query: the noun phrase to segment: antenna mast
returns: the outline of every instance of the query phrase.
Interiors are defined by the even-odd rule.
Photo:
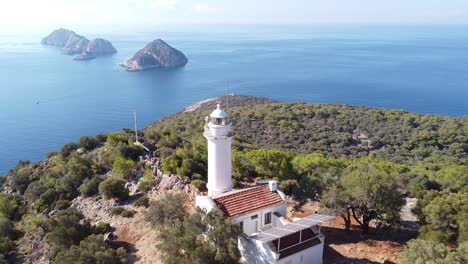
[[[135,109],[134,112],[134,123],[135,135],[136,143],[138,143],[138,138],[137,123],[137,114]]]
[[[229,84],[227,80],[226,82],[226,109],[228,112],[229,108],[229,97],[228,90]]]

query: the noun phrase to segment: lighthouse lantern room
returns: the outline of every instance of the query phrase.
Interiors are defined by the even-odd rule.
[[[209,196],[213,196],[222,193],[227,192],[232,190],[231,159],[231,143],[233,135],[227,113],[222,109],[220,104],[218,103],[215,110],[205,119],[206,123],[204,129],[204,136],[208,142],[208,180],[207,187]]]

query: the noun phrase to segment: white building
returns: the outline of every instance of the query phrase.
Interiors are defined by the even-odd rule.
[[[233,135],[227,113],[217,104],[216,108],[206,120],[204,135],[208,142],[208,196],[197,196],[195,205],[208,210],[218,208],[240,225],[243,235],[239,240],[239,249],[244,260],[249,264],[261,264],[276,263],[293,264],[298,263],[321,264],[324,244],[324,236],[320,231],[320,223],[334,219],[334,217],[322,215],[313,215],[291,222],[286,219],[287,208],[286,195],[279,189],[277,181],[261,181],[255,186],[238,190],[232,190],[231,161],[231,142]]]

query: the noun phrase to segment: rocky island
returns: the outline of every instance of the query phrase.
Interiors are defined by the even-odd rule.
[[[188,61],[187,57],[180,51],[172,47],[162,40],[160,38],[149,43],[142,49],[137,52],[131,59],[126,62],[121,64],[126,70],[131,71],[139,71],[154,68],[175,68],[184,66]]]
[[[62,47],[62,53],[69,55],[73,55],[80,54],[74,57],[75,60],[86,60],[95,58],[99,56],[107,55],[116,53],[116,50],[110,42],[106,40],[101,38],[97,38],[90,41],[85,37],[78,34],[71,30],[61,28],[54,31],[49,35],[43,39],[42,38],[41,44],[59,47]]]

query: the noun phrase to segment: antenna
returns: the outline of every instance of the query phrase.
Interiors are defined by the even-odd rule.
[[[137,123],[137,113],[135,109],[134,112],[134,123],[135,135],[136,143],[138,143],[138,138]]]
[[[226,82],[226,109],[228,112],[229,108],[229,97],[228,90],[229,84],[227,80]]]

